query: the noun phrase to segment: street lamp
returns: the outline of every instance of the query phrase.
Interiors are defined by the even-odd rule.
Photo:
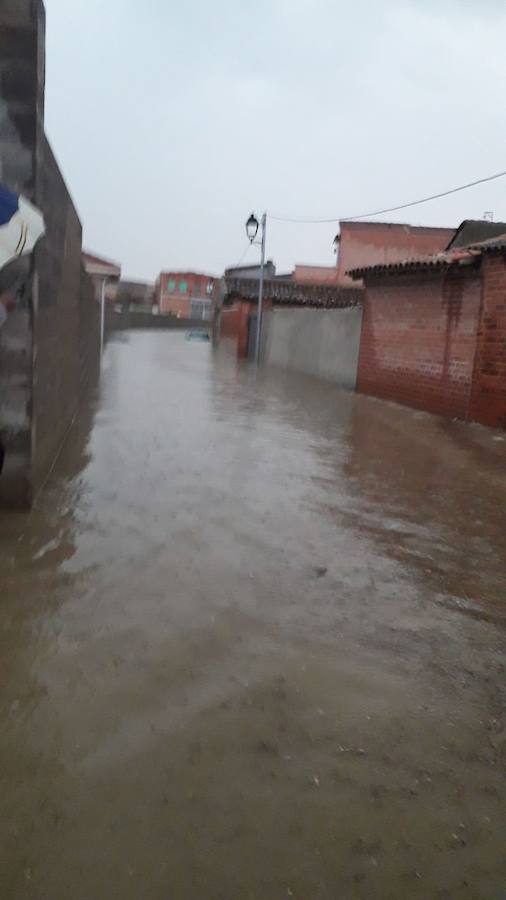
[[[259,223],[254,214],[252,213],[246,223],[246,230],[247,236],[252,244],[258,232]]]
[[[253,212],[248,219],[245,225],[247,236],[251,244],[256,243],[260,243],[261,249],[261,258],[259,284],[257,318],[255,357],[255,362],[258,367],[260,356],[261,333],[262,321],[263,288],[264,282],[265,250],[266,226],[266,212],[261,216],[261,242],[255,242],[259,227],[259,223]]]

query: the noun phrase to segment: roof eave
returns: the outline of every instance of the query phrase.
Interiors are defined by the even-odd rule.
[[[429,262],[420,262],[404,263],[366,267],[347,271],[346,274],[355,280],[382,275],[392,275],[422,273],[432,273],[456,267],[476,266],[477,261],[481,258],[481,253],[477,253],[467,259],[453,260],[444,260]]]

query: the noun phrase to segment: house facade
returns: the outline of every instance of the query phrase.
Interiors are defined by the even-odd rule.
[[[162,271],[157,280],[155,290],[155,302],[161,315],[171,315],[181,318],[210,320],[213,315],[214,306],[219,294],[219,279],[211,275],[189,271]]]

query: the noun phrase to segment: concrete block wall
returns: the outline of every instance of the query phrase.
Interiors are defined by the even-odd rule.
[[[43,133],[45,72],[45,12],[43,3],[38,0],[2,0],[0,10],[0,180],[16,191],[20,192],[36,203],[36,174],[37,148]]]
[[[34,490],[38,488],[62,443],[77,409],[80,377],[79,343],[82,233],[81,224],[60,171],[48,142],[44,137],[38,167],[38,200],[46,221],[46,234],[35,254],[36,271],[34,289],[34,324],[32,481]]]
[[[99,342],[99,309],[96,303],[84,310],[83,303],[90,299],[91,284],[81,269],[81,224],[44,132],[45,16],[42,0],[0,0],[0,180],[12,189],[23,193],[43,210],[46,222],[46,233],[33,257],[13,266],[15,276],[22,284],[16,309],[0,332],[0,434],[2,467],[0,473],[0,506],[29,506],[60,448],[78,407],[80,388],[97,369]]]
[[[40,143],[43,134],[45,17],[43,4],[34,0],[2,0],[0,7],[0,181],[36,203],[37,166]],[[0,505],[28,506],[32,495],[31,470],[32,440],[33,327],[32,283],[33,268],[29,260],[10,268],[11,279],[3,270],[2,277],[9,289],[20,283],[24,286],[18,293],[18,305],[0,332],[0,460],[2,464],[0,475]]]
[[[360,348],[357,383],[358,391],[443,415],[465,419],[469,417],[476,345],[480,314],[481,280],[479,269],[454,267],[441,273],[421,272],[411,275],[392,275],[367,282]]]
[[[470,411],[470,418],[486,425],[506,428],[506,257],[501,253],[485,254],[482,260],[482,303],[476,350]]]
[[[91,386],[95,385],[98,379],[100,370],[100,307],[96,299],[93,282],[82,266],[80,272],[79,308],[79,393],[81,394]]]
[[[279,367],[308,373],[353,390],[356,382],[361,329],[362,311],[360,306],[339,309],[295,308],[274,307],[264,315],[263,336],[263,358],[266,363]]]

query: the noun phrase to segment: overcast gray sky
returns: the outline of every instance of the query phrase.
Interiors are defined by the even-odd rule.
[[[162,268],[193,268],[217,273],[238,261],[246,247],[244,221],[252,210],[291,217],[342,217],[401,203],[506,169],[506,125],[503,96],[506,79],[506,4],[501,0],[235,0],[106,0],[46,0],[47,20],[46,129],[82,219],[86,246],[121,262],[125,276],[154,278]],[[505,179],[384,218],[418,224],[455,225],[465,217],[481,218],[484,210],[493,210],[495,218],[506,220],[506,183]],[[297,262],[332,264],[333,225],[303,226],[269,222],[268,253],[283,271]]]

